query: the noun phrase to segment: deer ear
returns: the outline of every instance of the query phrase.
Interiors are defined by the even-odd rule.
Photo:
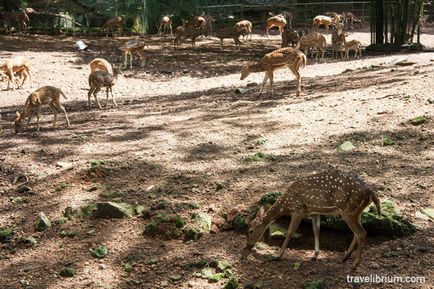
[[[263,207],[261,206],[256,216],[256,217],[258,220],[262,220],[265,214],[265,211]]]

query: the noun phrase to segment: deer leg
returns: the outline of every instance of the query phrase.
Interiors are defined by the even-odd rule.
[[[297,67],[293,67],[289,66],[290,69],[295,76],[296,78],[297,86],[296,91],[296,95],[297,97],[300,96],[301,92],[301,76],[299,72],[299,64]]]
[[[105,109],[107,106],[109,95],[109,91],[110,87],[108,86],[106,89],[106,101],[104,107]]]
[[[319,254],[319,241],[320,223],[320,215],[312,215],[312,225],[314,234],[315,244],[315,251],[314,256],[310,259],[312,260],[316,260]]]
[[[94,97],[99,108],[99,109],[103,109],[102,108],[99,101],[98,102],[97,94],[100,90],[100,88],[96,88],[93,93]]]
[[[225,40],[221,39],[220,44],[221,51],[223,51],[223,41]]]
[[[111,85],[110,90],[111,94],[113,103],[116,108],[117,106],[117,104],[113,95],[112,91],[112,87]]]
[[[265,72],[265,77],[264,77],[261,89],[259,95],[260,97],[262,94],[262,90],[263,92],[264,87],[266,84],[268,80],[269,76],[268,71]]]
[[[57,117],[58,112],[56,106],[53,104],[49,105],[53,108],[54,112],[53,111],[54,116],[53,121],[53,129],[56,125],[57,119]]]
[[[132,69],[132,60],[133,56],[131,52],[129,53],[130,61],[130,69]]]
[[[357,267],[360,263],[362,250],[365,242],[367,233],[366,232],[362,226],[360,220],[360,214],[357,216],[342,216],[345,221],[355,235],[357,239],[357,247],[356,256],[353,264],[353,268]],[[350,248],[351,250],[351,245]]]
[[[39,133],[40,129],[40,124],[39,126],[40,122],[40,119],[41,107],[38,107],[36,114],[37,114],[37,130]]]
[[[350,257],[354,250],[355,246],[357,243],[357,237],[354,235],[351,243],[349,247],[341,261],[343,263],[348,260],[349,256]]]
[[[273,87],[274,83],[273,80],[274,74],[273,76],[273,71],[271,71],[273,70],[269,71],[269,76],[270,82],[269,84],[271,96],[273,96]]]
[[[287,246],[293,234],[294,234],[298,227],[300,223],[303,218],[303,215],[292,214],[294,215],[291,216],[291,221],[289,225],[288,231],[284,242],[282,246],[276,259],[280,259],[283,256]]]

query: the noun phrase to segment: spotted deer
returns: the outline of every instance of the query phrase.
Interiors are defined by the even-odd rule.
[[[252,40],[252,23],[250,21],[246,20],[243,20],[238,22],[234,25],[235,29],[239,30],[243,29],[247,30],[247,31],[246,35],[243,35],[243,40],[245,36],[246,37],[249,38],[250,35],[250,40]]]
[[[113,37],[115,36],[114,31],[115,27],[118,32],[120,29],[120,34],[122,37],[123,32],[124,18],[120,16],[115,16],[108,19],[101,28],[101,33],[106,33],[106,37],[105,35],[106,39],[111,31]]]
[[[30,82],[30,87],[32,87],[32,79],[30,74],[31,62],[22,56],[16,56],[12,58],[5,61],[7,62],[0,65],[0,70],[4,72],[8,77],[8,90],[10,87],[10,83],[12,83],[12,89],[15,90],[15,85],[17,88],[21,88],[28,76]],[[21,85],[14,79],[17,74],[22,80]]]
[[[350,27],[353,31],[353,26],[354,22],[359,23],[361,27],[362,25],[362,20],[356,17],[353,13],[349,12],[343,12],[343,19],[344,25],[348,25],[346,24],[350,23]]]
[[[317,15],[313,20],[313,26],[316,32],[317,31],[319,30],[319,26],[324,25],[326,30],[329,30],[329,26],[331,26],[335,25],[339,23],[339,18],[340,17],[336,16],[334,18],[327,16],[321,15]]]
[[[265,76],[262,85],[259,95],[260,96],[268,80],[270,80],[270,92],[273,96],[273,76],[274,70],[286,67],[287,66],[296,77],[297,87],[296,92],[296,96],[299,96],[301,92],[301,76],[299,70],[301,66],[306,66],[306,56],[299,49],[289,48],[281,48],[267,54],[258,62],[255,64],[246,64],[243,68],[241,76],[241,80],[245,79],[250,73],[255,72],[265,72]]]
[[[116,107],[117,105],[112,92],[112,88],[117,81],[119,72],[119,68],[114,66],[113,70],[113,74],[111,74],[106,71],[96,71],[89,75],[88,80],[89,85],[88,98],[88,108],[91,109],[91,102],[90,100],[92,93],[99,108],[102,109],[101,105],[97,97],[98,92],[105,87],[106,89],[106,99],[105,106],[107,106],[109,96],[109,92],[111,93],[113,105]]]
[[[241,43],[239,39],[240,36],[243,35],[248,34],[248,32],[247,28],[242,28],[238,29],[234,27],[230,27],[228,28],[224,28],[219,30],[214,33],[210,34],[220,39],[221,52],[222,50],[223,52],[223,40],[227,38],[230,38],[234,40],[235,44],[235,50],[240,50],[240,47]]]
[[[140,59],[140,66],[143,68],[145,64],[145,60],[144,49],[147,45],[143,42],[135,40],[130,40],[118,48],[123,52],[124,56],[124,68],[126,68],[128,59],[129,58],[130,69],[132,69],[132,60],[133,54],[136,54]]]
[[[343,57],[343,53],[345,49],[344,45],[345,37],[343,30],[344,27],[343,24],[338,24],[335,29],[333,29],[331,40],[332,40],[332,57],[334,58],[338,58],[338,54],[340,53],[342,59]]]
[[[326,40],[324,36],[317,32],[313,32],[305,36],[302,36],[296,47],[297,48],[301,50],[307,55],[308,52],[310,48],[315,49],[316,51],[316,58],[319,60],[324,58],[324,55],[326,47]]]
[[[267,19],[266,24],[267,37],[268,35],[269,37],[269,30],[274,27],[278,27],[280,35],[281,34],[282,34],[287,23],[286,19],[285,18],[282,14],[278,14]]]
[[[18,26],[18,31],[23,32],[25,33],[27,29],[27,22],[29,22],[29,18],[26,12],[24,11],[4,11],[0,13],[6,32],[7,33],[11,34],[12,32],[12,22],[16,22]]]
[[[196,38],[202,35],[202,31],[197,28],[193,26],[182,25],[177,27],[174,32],[175,36],[174,43],[173,41],[174,49],[179,49],[179,45],[182,39],[185,38],[190,38],[191,40],[191,45],[193,49],[195,46]]]
[[[44,86],[39,88],[30,94],[25,103],[21,113],[16,112],[17,116],[14,122],[15,126],[15,133],[18,133],[24,119],[28,117],[27,127],[30,122],[33,115],[36,114],[37,118],[37,131],[39,132],[40,128],[39,124],[41,111],[43,106],[50,106],[54,111],[53,127],[57,126],[56,125],[57,117],[58,112],[63,112],[65,116],[68,128],[70,124],[66,111],[64,107],[60,102],[60,98],[61,94],[65,99],[67,99],[64,93],[59,89],[55,87],[51,86]]]
[[[350,50],[354,50],[355,51],[355,55],[354,57],[360,58],[362,57],[361,52],[361,45],[360,41],[356,40],[347,41],[346,38],[345,34],[344,36],[344,40],[345,58],[348,59],[349,59],[349,54]]]
[[[261,207],[255,218],[250,224],[247,239],[246,249],[252,249],[255,244],[261,239],[268,226],[274,221],[283,216],[291,216],[291,220],[285,240],[276,259],[280,259],[284,254],[287,246],[292,236],[296,231],[303,218],[307,216],[312,216],[312,220],[315,242],[315,253],[312,259],[316,259],[319,253],[319,243],[320,215],[340,215],[354,234],[353,239],[342,261],[346,261],[351,255],[357,245],[357,253],[352,267],[356,267],[360,264],[362,251],[365,244],[367,234],[361,224],[361,215],[364,209],[372,202],[375,204],[378,215],[381,215],[380,201],[373,190],[356,174],[352,172],[344,172],[336,170],[331,170],[298,179],[291,184],[285,194],[281,196],[271,208],[266,211]]]
[[[157,28],[158,28],[158,35],[162,35],[163,33],[167,33],[166,34],[170,31],[171,36],[173,34],[172,27],[172,22],[171,17],[174,15],[167,15],[160,18],[162,19],[159,20]]]
[[[214,31],[213,25],[216,20],[212,15],[207,15],[203,14],[202,16],[205,20],[206,25],[205,26],[206,32],[207,30],[209,34],[210,33]]]
[[[284,17],[287,22],[287,24],[288,28],[292,30],[292,26],[293,14],[291,12],[284,10],[283,12],[282,10],[280,14]]]
[[[91,74],[95,71],[106,71],[111,74],[113,74],[113,69],[111,64],[106,60],[102,58],[95,58],[88,64],[90,69],[90,74]]]

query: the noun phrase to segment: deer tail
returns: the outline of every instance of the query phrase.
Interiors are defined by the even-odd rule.
[[[59,90],[59,92],[66,100],[67,98],[63,91]]]

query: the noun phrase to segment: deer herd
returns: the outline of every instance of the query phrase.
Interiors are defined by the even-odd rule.
[[[317,258],[319,251],[319,241],[320,215],[341,215],[355,235],[343,260],[348,259],[357,246],[357,251],[354,266],[359,265],[366,237],[366,233],[360,222],[361,212],[373,201],[379,214],[381,214],[380,203],[373,190],[355,174],[336,171],[328,171],[297,180],[291,185],[286,193],[266,212],[261,208],[249,225],[246,249],[251,249],[261,238],[268,226],[279,217],[287,215],[292,216],[287,235],[277,258],[281,258],[291,237],[305,216],[311,216],[315,241],[315,254],[313,259]],[[331,11],[313,18],[311,31],[304,29],[297,32],[292,29],[293,16],[288,10],[276,15],[271,14],[266,23],[266,34],[272,27],[277,27],[282,37],[282,48],[266,54],[256,63],[243,65],[241,76],[241,80],[256,72],[266,72],[259,95],[261,95],[268,80],[271,96],[273,92],[273,70],[288,67],[296,78],[296,97],[301,95],[301,82],[300,67],[306,67],[308,51],[316,52],[316,59],[323,59],[326,48],[326,38],[318,32],[321,25],[327,30],[332,26],[332,58],[340,56],[348,59],[350,50],[355,50],[355,55],[361,57],[361,43],[356,40],[347,41],[344,28],[347,23],[361,22],[351,13],[338,14]],[[238,21],[233,27],[213,30],[214,17],[204,15],[181,21],[182,25],[172,30],[171,15],[164,15],[157,24],[158,34],[175,34],[173,44],[175,49],[179,48],[180,41],[184,38],[191,38],[193,48],[197,37],[211,35],[221,40],[221,49],[223,49],[223,39],[232,37],[238,50],[241,43],[240,36],[252,39],[252,23],[247,20]],[[58,113],[63,113],[69,128],[70,124],[65,108],[60,102],[61,96],[66,99],[65,94],[58,88],[51,86],[43,86],[31,93],[28,97],[21,111],[17,113],[14,123],[15,133],[19,132],[23,122],[27,117],[27,126],[33,116],[37,116],[37,132],[40,128],[39,124],[41,109],[45,106],[51,107],[54,112],[53,126],[55,127]],[[106,107],[111,93],[113,106],[118,107],[112,91],[121,69],[102,58],[95,58],[88,64],[90,71],[88,77],[88,108],[91,109],[91,100],[92,94],[99,109],[103,109],[96,94],[102,89],[106,88]],[[28,77],[32,87],[31,62],[24,57],[16,56],[0,65],[0,81],[8,83],[8,89],[12,86],[13,90],[21,88]],[[131,40],[119,47],[124,57],[123,67],[132,69],[132,55],[136,54],[140,58],[141,68],[145,66],[145,50],[146,45],[143,41]],[[101,28],[101,33],[114,35],[115,28],[122,33],[124,18],[115,16],[109,19]],[[28,19],[14,16],[17,21]],[[3,17],[11,17],[3,14]]]

